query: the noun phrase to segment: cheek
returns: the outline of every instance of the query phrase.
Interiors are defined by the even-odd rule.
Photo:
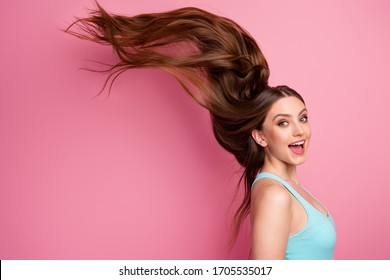
[[[309,124],[307,125],[309,126],[307,126],[305,134],[306,134],[308,141],[311,137],[311,128]]]
[[[278,149],[286,146],[291,140],[290,134],[292,134],[286,129],[282,130],[276,131],[270,135],[269,134],[268,142],[274,149]]]

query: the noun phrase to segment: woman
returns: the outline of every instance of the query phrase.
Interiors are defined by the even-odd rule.
[[[297,92],[286,86],[269,87],[268,83],[269,71],[266,60],[253,38],[237,24],[230,20],[196,8],[184,8],[163,13],[145,14],[130,17],[110,14],[98,5],[97,10],[92,13],[90,17],[77,20],[65,31],[80,38],[94,41],[103,44],[111,44],[121,61],[112,67],[106,82],[113,83],[118,75],[130,68],[149,67],[159,68],[173,75],[196,102],[209,110],[215,136],[220,145],[234,156],[243,168],[243,173],[238,186],[244,180],[245,196],[234,218],[233,239],[237,237],[238,231],[246,216],[251,212],[252,234],[252,258],[256,259],[333,258],[335,234],[332,220],[327,210],[305,190],[299,185],[296,174],[296,165],[304,162],[310,138],[310,128],[304,101]]]

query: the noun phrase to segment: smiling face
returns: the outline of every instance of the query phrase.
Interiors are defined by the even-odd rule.
[[[306,159],[306,153],[309,143],[311,135],[311,130],[308,118],[308,112],[303,102],[294,96],[280,98],[272,105],[266,117],[261,130],[253,130],[252,135],[256,142],[264,148],[266,157],[265,156],[265,161],[275,166],[280,164],[289,165],[298,165],[304,163]]]

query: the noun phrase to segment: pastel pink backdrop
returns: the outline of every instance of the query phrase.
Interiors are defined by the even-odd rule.
[[[189,98],[174,79],[158,70],[131,70],[118,79],[109,98],[92,99],[102,85],[106,76],[79,70],[82,66],[93,66],[88,60],[115,62],[111,48],[76,39],[59,31],[70,23],[74,16],[85,16],[95,2],[88,0],[34,1],[14,0],[3,4],[0,13],[1,55],[0,112],[0,259],[247,259],[249,250],[248,223],[244,226],[237,243],[228,257],[226,250],[230,218],[237,204],[229,210],[239,170],[233,158],[219,147],[212,135],[208,113]],[[272,85],[287,84],[299,91],[305,97],[309,109],[313,133],[309,159],[299,170],[301,182],[329,208],[336,221],[338,236],[335,257],[339,259],[390,259],[390,221],[387,208],[390,194],[388,177],[390,100],[388,88],[389,76],[390,22],[388,1],[244,1],[159,1],[126,1],[100,0],[101,4],[109,11],[126,14],[162,11],[185,6],[196,6],[233,19],[249,31],[257,40],[269,61]]]

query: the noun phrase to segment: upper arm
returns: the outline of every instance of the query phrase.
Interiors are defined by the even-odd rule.
[[[256,186],[259,182],[254,187],[251,194],[251,213],[252,235],[252,259],[284,259],[289,235],[292,214],[291,209],[291,197],[284,187],[274,182],[270,183],[266,181],[261,183],[261,186]]]

